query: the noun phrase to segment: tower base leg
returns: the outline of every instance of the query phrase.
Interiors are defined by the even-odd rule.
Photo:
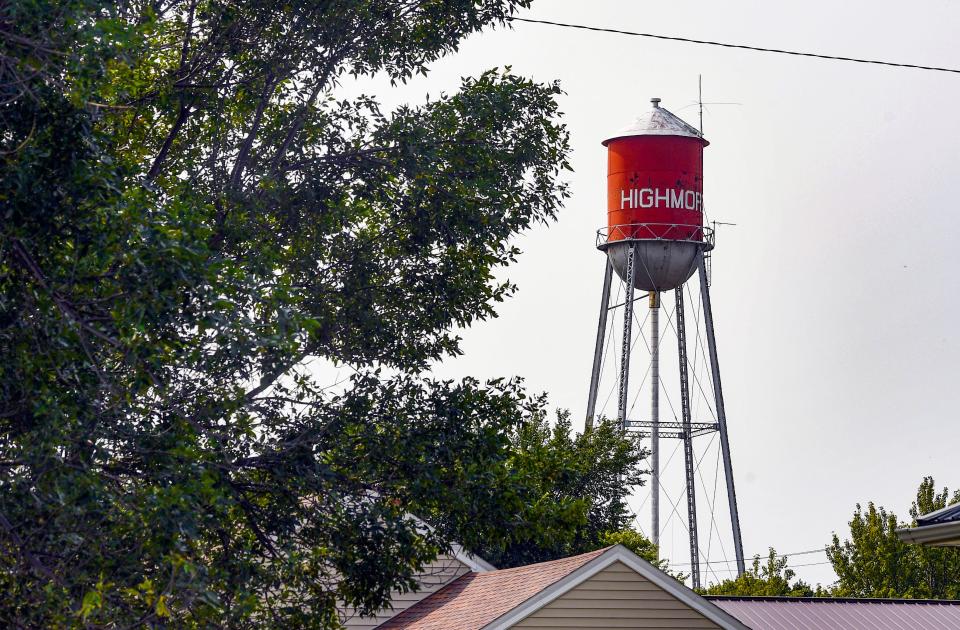
[[[585,423],[585,430],[592,429],[595,418],[596,405],[603,351],[609,305],[609,300],[613,271],[613,266],[609,258],[605,256],[605,268],[598,326],[593,363],[589,390]]]
[[[731,520],[738,575],[743,575],[745,571],[745,565],[735,488],[732,468],[723,396],[719,368],[711,304],[704,258],[703,253],[699,252],[697,259],[698,270],[703,306],[704,320],[714,388],[716,410],[719,429],[730,516]]]

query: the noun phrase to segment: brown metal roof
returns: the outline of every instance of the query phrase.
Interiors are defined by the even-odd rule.
[[[499,570],[481,573],[467,573],[380,626],[377,630],[478,630],[604,553],[608,549],[602,549],[588,553],[553,561],[529,565],[512,569]]]
[[[726,597],[708,596],[707,599],[751,628],[769,630],[834,630],[838,629],[903,630],[960,629],[960,601],[954,602],[934,600],[804,598],[752,597]]]

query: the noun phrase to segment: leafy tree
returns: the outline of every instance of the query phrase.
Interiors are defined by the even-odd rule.
[[[839,596],[913,598],[960,599],[960,550],[947,548],[933,548],[905,543],[897,537],[895,530],[909,525],[899,520],[895,514],[870,502],[865,510],[858,504],[850,524],[850,538],[841,542],[836,533],[826,552],[839,579],[833,593]],[[960,492],[950,493],[945,487],[941,493],[936,493],[933,477],[925,477],[919,487],[917,497],[910,510],[914,527],[918,516],[960,501]]]
[[[665,573],[674,577],[683,583],[689,575],[673,571],[669,567],[669,561],[659,557],[659,549],[654,543],[639,532],[633,529],[623,529],[603,533],[600,538],[600,543],[603,547],[620,544],[624,546]]]
[[[761,557],[758,555],[753,558],[752,566],[741,575],[709,586],[703,592],[709,595],[750,596],[773,596],[806,597],[823,594],[819,586],[816,593],[808,584],[801,580],[792,581],[796,573],[787,567],[788,558],[777,554],[771,546],[765,564],[761,564]]]
[[[480,515],[510,512],[529,497],[537,474],[506,448],[525,420],[542,415],[542,400],[527,398],[518,382],[436,382],[423,377],[429,363],[461,352],[453,330],[487,318],[514,287],[494,280],[493,271],[515,259],[514,235],[553,218],[567,193],[558,176],[567,168],[568,141],[554,101],[560,89],[495,70],[464,81],[458,91],[386,114],[372,97],[337,98],[342,78],[380,73],[404,82],[486,25],[498,25],[529,0],[308,0],[303,2],[195,0],[99,2],[92,0],[12,0],[0,6],[0,515],[0,622],[8,627],[334,627],[338,600],[367,612],[383,605],[391,589],[411,586],[410,574],[445,545],[452,530],[469,546],[500,544]],[[575,518],[619,520],[617,504],[565,503]],[[354,377],[335,389],[312,362],[348,366]],[[409,514],[448,514],[441,529],[427,533]],[[610,483],[578,471],[580,483]],[[507,547],[519,538],[500,527]],[[607,498],[608,487],[588,489]]]
[[[641,466],[648,454],[636,436],[622,433],[615,422],[604,419],[584,434],[573,434],[569,411],[560,409],[552,426],[543,410],[531,416],[512,431],[509,448],[507,493],[513,501],[498,500],[483,510],[471,510],[470,517],[491,535],[474,549],[501,569],[565,557],[619,544],[682,581],[686,576],[669,571],[668,561],[659,558],[658,548],[645,536],[630,527],[633,517],[626,500],[634,488],[643,484],[644,471]],[[446,519],[457,518],[456,511],[446,511],[437,515],[440,528]],[[456,530],[450,530],[450,537],[458,538]]]
[[[626,547],[642,558],[664,570],[668,565],[667,561],[659,559],[659,551],[657,547],[652,541],[633,529],[623,529],[603,533],[600,538],[600,541],[603,546],[608,546],[620,544]]]
[[[561,411],[552,427],[545,413],[534,414],[511,433],[510,456],[507,465],[511,473],[510,485],[516,491],[514,504],[500,503],[501,508],[509,510],[477,515],[488,532],[503,531],[475,548],[479,554],[501,568],[517,566],[564,557],[614,544],[610,536],[628,529],[633,517],[625,501],[633,488],[642,483],[641,465],[647,454],[635,437],[622,432],[614,422],[603,421],[588,432],[572,434],[569,412]],[[651,547],[654,559],[657,552]]]

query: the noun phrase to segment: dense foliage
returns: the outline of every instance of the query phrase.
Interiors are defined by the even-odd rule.
[[[605,532],[600,538],[600,543],[603,547],[621,544],[640,557],[681,582],[685,581],[689,576],[681,572],[670,570],[669,565],[669,560],[660,556],[659,548],[648,538],[633,528]]]
[[[373,98],[338,99],[338,82],[378,72],[404,82],[484,26],[497,25],[529,0],[309,0],[301,2],[196,0],[97,2],[93,0],[11,0],[0,5],[0,487],[0,623],[6,627],[126,627],[140,625],[192,627],[319,627],[335,625],[338,599],[364,611],[376,608],[455,532],[467,546],[501,545],[476,515],[525,502],[529,485],[507,448],[518,427],[543,411],[515,382],[435,382],[422,377],[430,362],[459,353],[455,328],[488,318],[513,287],[494,280],[493,270],[514,260],[516,233],[553,218],[567,193],[557,178],[566,167],[567,133],[557,120],[556,87],[497,71],[465,79],[458,92],[384,113]],[[448,514],[442,528],[428,532],[409,513]],[[323,365],[349,368],[353,378],[333,389]]]
[[[842,541],[836,533],[826,549],[827,556],[838,578],[837,582],[825,588],[819,585],[814,589],[801,580],[791,582],[796,573],[787,567],[787,557],[779,557],[771,547],[766,563],[761,565],[759,556],[754,558],[753,565],[744,575],[712,585],[703,592],[714,595],[761,596],[813,596],[930,599],[960,599],[960,549],[931,547],[903,542],[896,534],[895,530],[916,525],[916,518],[960,501],[960,491],[951,494],[947,488],[937,493],[933,477],[925,477],[918,488],[917,496],[910,509],[911,523],[903,522],[893,513],[870,502],[865,510],[858,504],[849,525],[851,537]]]
[[[925,477],[918,489],[917,497],[910,510],[913,523],[904,523],[893,513],[870,502],[865,510],[858,504],[850,524],[850,538],[843,541],[835,534],[827,551],[838,580],[833,592],[838,596],[960,599],[960,549],[930,547],[902,542],[897,536],[894,530],[916,524],[917,517],[960,501],[960,491],[951,494],[946,487],[937,494],[933,477]]]
[[[761,556],[754,556],[752,564],[742,575],[713,584],[703,590],[703,594],[734,596],[774,596],[807,597],[824,594],[818,586],[817,594],[808,584],[801,580],[792,581],[796,573],[791,569],[787,568],[788,558],[778,555],[774,549],[770,548],[765,563],[761,564]]]
[[[640,484],[645,473],[641,468],[647,453],[635,436],[623,434],[612,421],[600,421],[593,429],[580,434],[573,434],[568,412],[560,412],[552,426],[545,413],[535,415],[511,433],[508,465],[510,472],[510,494],[517,502],[511,506],[501,502],[499,510],[484,510],[479,516],[483,530],[498,533],[475,550],[500,569],[574,555],[619,542],[608,538],[611,534],[630,530],[633,518],[626,501],[631,491]],[[647,556],[656,557],[656,549],[651,546]]]

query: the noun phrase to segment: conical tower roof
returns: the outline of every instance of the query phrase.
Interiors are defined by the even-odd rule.
[[[659,106],[660,98],[654,98],[650,100],[653,105],[652,109],[638,117],[630,124],[602,142],[605,147],[610,141],[620,138],[636,136],[651,136],[649,135],[690,137],[701,139],[706,147],[709,143],[696,128],[690,125],[668,110]]]

